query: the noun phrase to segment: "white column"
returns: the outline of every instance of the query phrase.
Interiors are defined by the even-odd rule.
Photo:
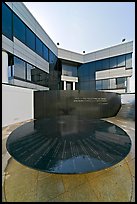
[[[73,82],[73,90],[75,90],[75,82]]]
[[[64,81],[64,90],[66,90],[66,81]]]
[[[127,93],[131,92],[130,91],[130,77],[127,77]]]
[[[4,83],[8,83],[8,54],[4,51],[2,51],[2,82]]]

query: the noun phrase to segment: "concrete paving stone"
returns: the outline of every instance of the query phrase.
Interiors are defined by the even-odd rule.
[[[135,177],[133,175],[132,180],[132,191],[131,198],[130,202],[135,202]]]
[[[36,177],[35,177],[30,174],[29,175],[23,174],[19,176],[20,175],[15,174],[15,176],[11,175],[6,175],[5,182],[5,193],[7,202],[14,202],[19,201],[17,202],[26,201],[35,201],[36,199],[37,181]]]
[[[85,174],[77,174],[73,175],[62,175],[63,183],[64,183],[65,191],[71,190],[77,188],[78,185],[79,187],[79,185],[84,183],[87,182],[87,179]]]
[[[6,196],[7,202],[35,202],[36,200],[36,189],[34,190],[30,190],[29,188],[27,192],[24,192],[22,189],[18,188],[20,189],[16,189],[16,195],[15,193],[9,194],[7,192]],[[13,190],[15,190],[14,188]]]
[[[23,165],[12,158],[9,160],[9,163],[6,169],[6,173],[7,172],[12,175],[19,174],[21,174],[23,171],[26,175],[26,173],[31,174],[37,175],[38,173],[38,171],[28,167],[24,165]]]
[[[40,172],[39,170],[38,175],[38,180],[41,180],[53,175],[55,175],[50,173],[44,172]]]
[[[130,172],[126,163],[121,167],[119,167],[111,169],[111,170],[104,174],[102,174],[94,179],[92,181],[92,174],[90,177],[90,185],[91,189],[95,189],[95,192],[99,200],[99,202],[125,202],[130,201],[132,185],[132,176]]]
[[[37,178],[38,172],[24,166],[12,159],[11,158],[8,167],[7,165],[5,176],[5,182],[4,187],[6,199],[9,202],[14,202],[19,201],[17,202],[29,201],[36,200],[36,196],[37,182]]]
[[[62,175],[51,175],[53,176],[48,176],[47,178],[40,180],[38,180],[37,185],[37,200],[35,201],[44,202],[42,201],[47,201],[55,197],[60,194],[65,192],[64,186],[63,183],[61,176]]]
[[[133,177],[135,177],[135,159],[133,159],[129,161],[128,160],[127,164]]]
[[[6,154],[7,150],[6,148],[6,144],[7,138],[4,138],[2,141],[2,155]]]
[[[2,186],[2,202],[6,202],[4,189]]]
[[[98,200],[96,194],[90,189],[89,184],[88,182],[85,183],[78,186],[74,189],[70,189],[69,191],[62,194],[51,200],[48,201],[53,202],[98,202]]]

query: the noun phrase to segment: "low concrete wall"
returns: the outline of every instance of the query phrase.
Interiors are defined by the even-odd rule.
[[[33,91],[34,90],[25,88],[13,86],[2,84],[2,127],[8,126],[8,125],[27,120],[35,118],[33,116]]]
[[[121,94],[121,103],[124,104],[128,104],[126,103],[131,104],[135,103],[135,93],[124,93],[126,94]]]
[[[122,105],[117,115],[117,117],[129,120],[135,120],[135,93],[130,93],[128,94],[121,94],[121,101]]]

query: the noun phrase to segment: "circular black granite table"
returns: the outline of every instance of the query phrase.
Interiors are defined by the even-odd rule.
[[[119,127],[113,124],[100,119],[86,119],[75,116],[71,116],[61,116],[50,118],[46,118],[38,120],[33,121],[25,124],[19,127],[12,132],[8,138],[6,145],[8,151],[13,158],[22,164],[29,167],[37,170],[51,173],[68,174],[76,174],[92,172],[104,169],[112,166],[116,164],[125,158],[129,152],[131,147],[131,141],[129,137],[126,132]]]

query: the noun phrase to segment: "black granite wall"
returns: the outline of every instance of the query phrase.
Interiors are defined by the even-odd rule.
[[[107,92],[95,91],[94,92],[88,91],[77,91],[79,90],[73,91],[74,90],[67,91],[59,90],[57,91],[34,91],[34,118],[37,119],[48,117],[53,117],[63,115],[73,115],[79,116],[85,118],[103,118],[115,116],[119,110],[121,106],[121,98],[120,94]]]

